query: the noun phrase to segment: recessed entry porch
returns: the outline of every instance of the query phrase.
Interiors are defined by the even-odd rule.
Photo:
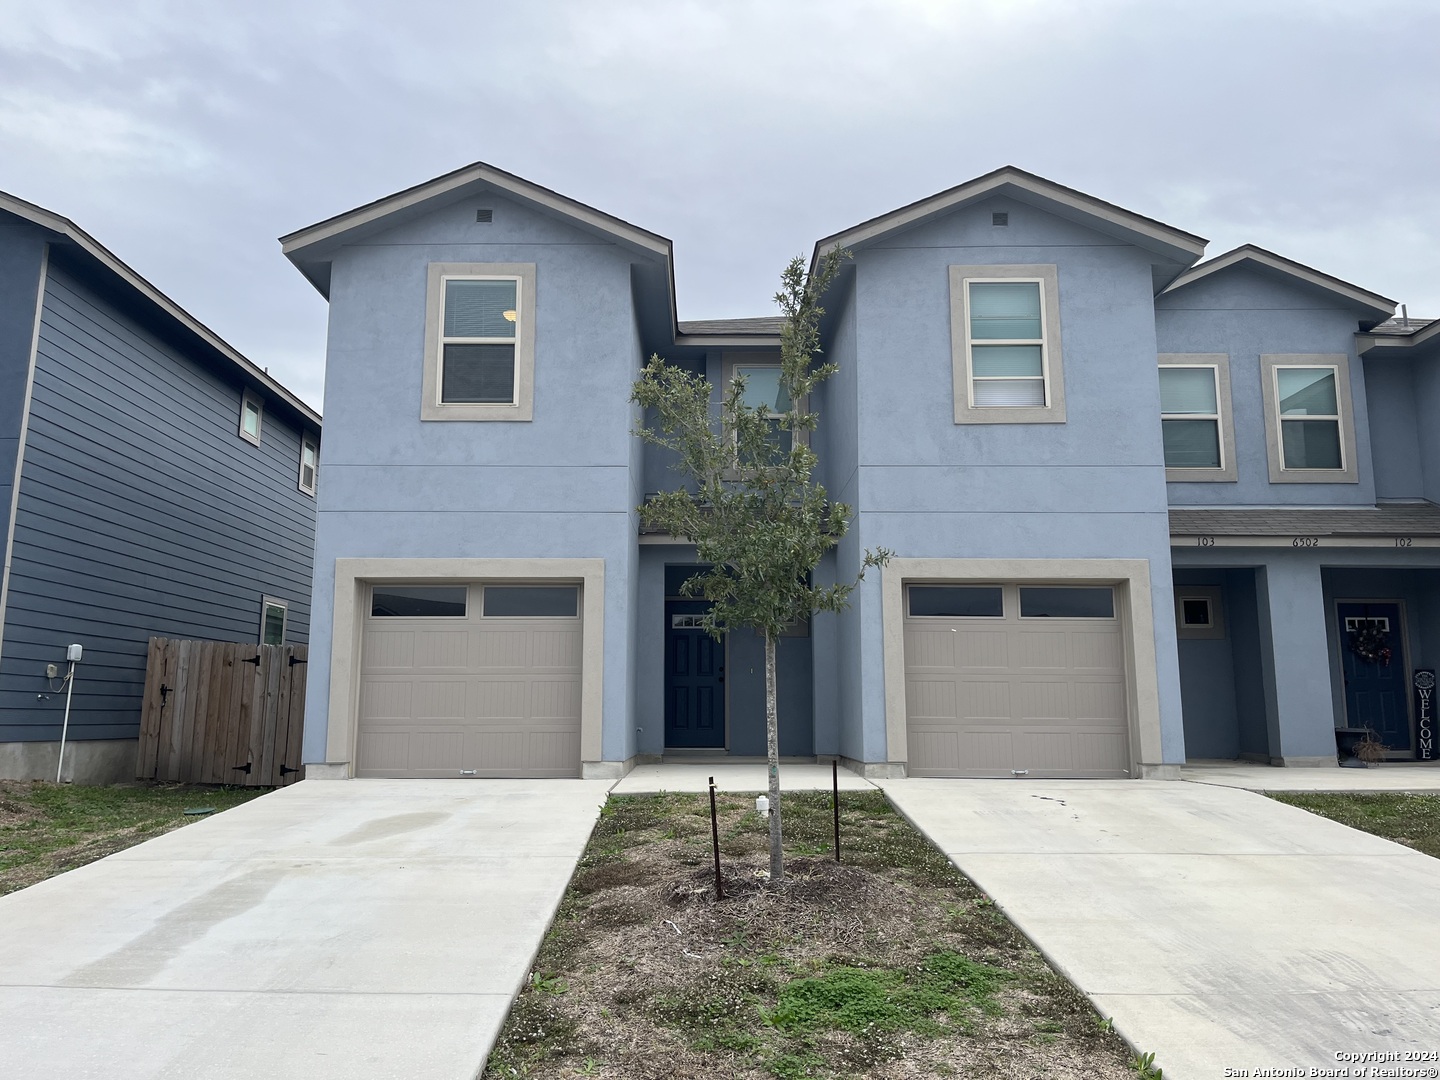
[[[1423,762],[1437,758],[1429,701],[1440,660],[1440,566],[1317,566],[1318,554],[1267,554],[1264,565],[1191,568],[1176,566],[1174,599],[1187,762],[1242,759],[1271,764],[1337,764],[1335,729],[1367,729],[1385,746],[1384,761]]]
[[[662,669],[648,673],[663,684],[663,743],[660,751],[666,761],[763,758],[766,753],[764,639],[750,630],[732,630],[717,641],[700,627],[701,617],[709,610],[709,602],[681,595],[682,584],[707,567],[690,560],[663,564],[664,598],[660,610],[642,604],[641,619],[656,624],[650,632],[661,640]],[[812,759],[815,753],[813,691],[813,656],[809,621],[790,626],[777,642],[777,701],[780,753],[783,759]]]

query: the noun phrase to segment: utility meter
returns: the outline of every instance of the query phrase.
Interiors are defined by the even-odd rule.
[[[67,653],[67,660],[71,662],[78,662],[82,660],[83,648],[81,644],[76,643],[68,646]]]

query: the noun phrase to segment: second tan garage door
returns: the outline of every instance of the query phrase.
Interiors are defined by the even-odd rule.
[[[1128,715],[1123,641],[1112,587],[1037,585],[916,585],[907,586],[904,634],[909,773],[915,776],[990,777],[1123,777],[1129,775]]]
[[[581,628],[578,585],[457,583],[444,585],[371,585],[363,635],[356,775],[363,777],[568,777],[580,774]]]

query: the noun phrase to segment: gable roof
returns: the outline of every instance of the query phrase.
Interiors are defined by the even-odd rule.
[[[1207,241],[1203,238],[1133,212],[1013,166],[1005,166],[974,179],[856,225],[816,242],[811,264],[812,270],[823,255],[834,248],[858,249],[996,195],[1006,196],[1130,243],[1150,252],[1156,258],[1154,275],[1157,291],[1203,254]]]
[[[1239,267],[1322,291],[1375,315],[1375,323],[1394,315],[1396,302],[1388,298],[1251,244],[1246,244],[1197,265],[1184,272],[1163,290],[1164,295],[1173,293],[1219,272]]]
[[[261,388],[274,398],[289,406],[302,419],[317,428],[322,425],[319,413],[162,292],[69,219],[0,190],[0,209],[58,235],[74,247],[89,265],[100,268],[123,286],[125,290],[199,340],[239,374],[242,380]]]
[[[588,205],[483,162],[476,162],[280,237],[281,250],[328,300],[330,258],[340,247],[360,237],[381,231],[473,194],[490,189],[503,194],[667,265],[672,261],[672,241]]]

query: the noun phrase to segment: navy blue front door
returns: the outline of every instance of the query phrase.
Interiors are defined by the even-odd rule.
[[[1343,601],[1337,604],[1340,647],[1344,680],[1347,723],[1351,728],[1370,728],[1391,751],[1413,752],[1413,745],[1408,704],[1409,693],[1401,608],[1397,602],[1368,603]]]
[[[724,672],[725,646],[691,624],[709,608],[706,601],[671,601],[666,603],[665,744],[666,748],[723,748],[725,744]]]

